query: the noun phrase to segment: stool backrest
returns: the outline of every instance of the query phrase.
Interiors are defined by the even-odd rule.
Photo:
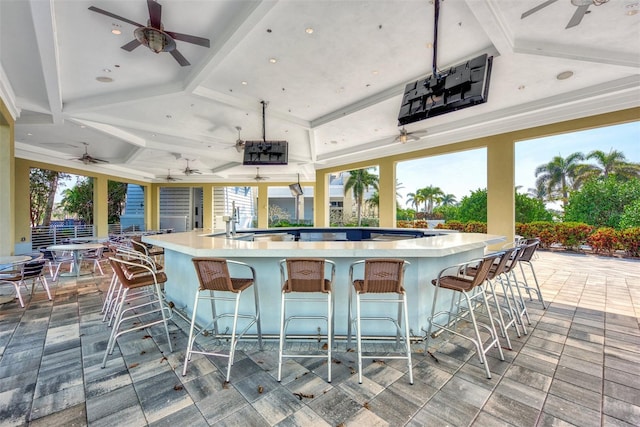
[[[514,252],[518,250],[517,248],[513,247],[514,248],[509,248],[502,251],[498,254],[500,258],[494,268],[489,271],[487,278],[491,280],[492,279],[500,275],[506,271],[507,267],[507,263],[511,260],[514,255]]]
[[[527,239],[522,246],[520,255],[519,260],[526,262],[530,261],[535,253],[540,243],[539,239]]]
[[[321,258],[290,258],[285,260],[286,268],[287,273],[285,277],[281,262],[281,273],[283,281],[283,292],[322,292],[326,293],[331,291],[331,280],[325,279],[325,266],[326,260]]]
[[[236,292],[233,286],[226,259],[206,257],[200,258],[197,257],[192,259],[199,280],[200,286],[199,290],[223,291]]]
[[[475,268],[476,272],[470,285],[470,289],[483,284],[487,278],[490,271],[495,261],[503,253],[499,253],[487,256],[486,256],[480,260]]]
[[[390,259],[369,259],[365,260],[363,284],[361,293],[403,293],[403,276],[406,263],[403,259],[388,258]]]

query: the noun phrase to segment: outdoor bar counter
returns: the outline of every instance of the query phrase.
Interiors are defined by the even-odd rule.
[[[175,309],[187,317],[191,317],[198,281],[191,257],[219,257],[248,263],[256,269],[260,300],[263,334],[278,335],[281,287],[279,260],[289,257],[322,257],[336,262],[336,273],[333,287],[335,298],[335,336],[345,335],[347,330],[347,312],[349,284],[349,267],[352,262],[368,258],[403,258],[411,263],[405,274],[405,288],[408,295],[410,329],[413,335],[421,335],[421,327],[426,329],[432,303],[433,289],[431,282],[443,268],[483,256],[485,246],[505,240],[502,236],[477,233],[459,233],[435,230],[360,228],[309,228],[279,229],[241,231],[231,238],[223,233],[200,231],[143,236],[143,242],[164,248],[164,267],[168,278],[165,289],[167,299],[175,304]],[[288,330],[292,333],[309,334],[321,327],[324,332],[326,327],[320,321],[303,321],[291,322]],[[374,310],[375,314],[394,317],[397,312],[396,306],[378,307],[370,303],[369,310]],[[198,322],[201,326],[210,322],[210,306],[198,309]],[[389,322],[380,322],[379,336],[395,335],[395,330]],[[250,292],[242,302],[243,309],[250,312],[253,306],[253,298]],[[313,304],[313,309],[301,302],[299,310],[324,310],[322,305]],[[232,276],[238,273],[231,269]]]

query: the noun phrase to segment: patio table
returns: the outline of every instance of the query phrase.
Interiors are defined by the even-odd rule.
[[[103,244],[99,243],[76,243],[72,244],[65,244],[55,245],[47,247],[47,250],[56,251],[71,251],[73,255],[74,265],[76,278],[79,278],[82,274],[80,270],[80,252],[89,250],[93,250],[98,249],[104,246]],[[74,274],[73,273],[64,273],[60,275],[70,276]]]

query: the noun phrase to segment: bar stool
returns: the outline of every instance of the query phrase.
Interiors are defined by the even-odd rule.
[[[7,270],[0,272],[0,283],[9,283],[13,285],[15,290],[16,296],[22,308],[25,307],[21,292],[21,286],[27,287],[27,282],[31,280],[31,296],[33,296],[36,282],[39,282],[46,292],[49,300],[53,300],[52,299],[48,283],[43,273],[46,262],[43,258],[37,260],[33,260],[22,264],[13,270]]]
[[[529,334],[528,333],[525,323],[525,319],[530,326],[531,323],[525,301],[520,288],[518,285],[518,280],[515,271],[515,269],[523,252],[524,246],[515,246],[511,256],[504,268],[503,274],[498,278],[503,288],[503,293],[510,296],[513,303],[512,308],[513,312],[525,335]]]
[[[304,358],[327,358],[327,382],[331,383],[331,374],[333,338],[334,304],[332,285],[335,275],[335,263],[321,258],[289,258],[279,261],[282,282],[280,328],[277,382],[281,381],[283,359],[295,357]],[[327,354],[317,354],[285,353],[286,331],[290,321],[302,319],[311,320],[318,319],[326,321],[327,325]],[[286,306],[288,302],[295,303],[326,303],[327,311],[326,316],[305,314],[286,316]],[[330,270],[328,279],[326,271],[327,266]],[[304,307],[306,313],[307,306]]]
[[[362,384],[362,359],[384,358],[389,359],[407,359],[409,382],[413,385],[413,380],[408,313],[406,294],[403,284],[404,272],[410,263],[401,259],[387,259],[383,258],[357,261],[351,264],[349,271],[350,289],[348,307],[348,329],[347,334],[349,347],[351,342],[352,326],[355,322],[357,345],[358,369],[358,382]],[[393,356],[387,355],[363,355],[362,348],[362,320],[369,321],[390,321],[396,327],[396,347],[398,347],[402,334],[405,344],[405,354]],[[379,304],[384,303],[397,303],[397,318],[376,316],[362,316],[361,307],[363,303]],[[355,318],[352,317],[352,300],[355,292],[356,314]],[[362,271],[361,278],[354,277],[355,268]],[[390,297],[389,294],[396,294],[398,297]],[[357,267],[363,264],[363,268]],[[400,327],[404,323],[404,328]]]
[[[110,261],[112,268],[122,287],[122,291],[116,302],[116,312],[111,333],[103,359],[102,368],[105,368],[108,355],[112,354],[117,338],[126,333],[146,328],[160,323],[164,324],[168,344],[171,353],[173,351],[168,328],[168,321],[172,315],[172,311],[166,304],[159,284],[166,282],[167,277],[163,272],[157,273],[149,266],[129,261],[116,257],[110,257]],[[128,299],[129,292],[147,288],[153,289],[143,298]],[[130,276],[124,273],[126,268],[144,269],[144,273]],[[124,322],[135,319],[130,328],[119,330]],[[160,312],[160,318],[146,320],[146,316]],[[125,316],[131,310],[133,314]]]
[[[514,247],[491,254],[499,256],[493,264],[488,272],[485,284],[489,291],[487,298],[493,301],[495,307],[497,318],[493,317],[493,321],[498,324],[501,332],[501,336],[505,339],[507,347],[511,351],[512,347],[507,330],[512,326],[514,326],[517,336],[522,337],[518,325],[518,318],[504,286],[503,291],[501,295],[503,302],[501,303],[495,290],[495,282],[500,282],[500,277],[505,271],[508,263],[514,256],[514,252],[518,252],[518,248]],[[466,268],[466,274],[474,277],[477,272],[477,268],[473,267]],[[504,314],[508,316],[506,321]],[[462,298],[461,294],[458,298]]]
[[[532,238],[534,239],[527,239],[521,243],[521,253],[518,259],[518,263],[521,271],[523,280],[517,282],[519,287],[522,283],[522,288],[526,291],[529,296],[530,301],[532,301],[531,292],[536,293],[538,299],[541,304],[543,309],[546,309],[545,303],[543,299],[540,287],[533,267],[532,260],[540,243],[539,239]],[[535,284],[535,288],[528,284],[523,265],[524,264],[528,265],[533,277]]]
[[[192,354],[202,354],[228,358],[228,363],[225,381],[229,382],[231,369],[234,362],[235,350],[238,342],[249,329],[256,324],[259,348],[263,349],[260,315],[259,294],[257,286],[255,269],[246,263],[218,258],[202,257],[192,259],[198,278],[200,286],[196,294],[190,328],[188,344],[182,375],[186,375],[188,364]],[[232,318],[230,349],[228,354],[214,351],[194,350],[195,339],[213,325],[213,339],[221,336],[218,325],[219,319]],[[199,300],[207,300],[211,301],[212,321],[194,335]],[[239,313],[240,300],[243,293],[250,288],[253,289],[255,308],[255,314],[243,314]],[[235,305],[233,313],[217,313],[216,306],[216,301],[232,301]],[[230,264],[248,272],[251,276],[241,278],[231,277],[229,270]],[[249,320],[248,324],[238,333],[237,329],[238,318]],[[224,293],[231,293],[235,296],[225,296]]]
[[[437,278],[432,280],[435,290],[428,330],[425,339],[425,354],[428,354],[427,348],[429,338],[431,338],[433,329],[444,330],[468,340],[475,345],[480,362],[484,365],[487,376],[490,380],[491,375],[485,355],[492,346],[497,347],[501,360],[505,360],[498,338],[493,319],[483,285],[493,264],[498,258],[499,254],[492,254],[481,259],[445,268],[438,274]],[[435,312],[441,288],[453,291],[450,310],[444,310]],[[489,320],[488,324],[478,322],[474,313],[476,306],[473,302],[476,298],[481,298]],[[457,323],[469,316],[474,332],[473,336],[467,336],[457,330]],[[486,329],[490,334],[490,341],[484,344],[478,327]],[[461,304],[456,305],[456,293],[464,297],[467,307],[463,310]],[[438,323],[437,319],[442,316],[446,316],[447,323]],[[468,269],[474,271],[474,276],[467,273]]]

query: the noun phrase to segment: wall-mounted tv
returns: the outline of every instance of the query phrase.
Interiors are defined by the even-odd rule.
[[[404,125],[486,102],[488,98],[488,91],[493,57],[484,54],[475,58],[449,68],[439,73],[417,81],[407,84],[398,117],[398,125]]]
[[[243,161],[243,165],[288,165],[288,145],[287,141],[245,141]]]

